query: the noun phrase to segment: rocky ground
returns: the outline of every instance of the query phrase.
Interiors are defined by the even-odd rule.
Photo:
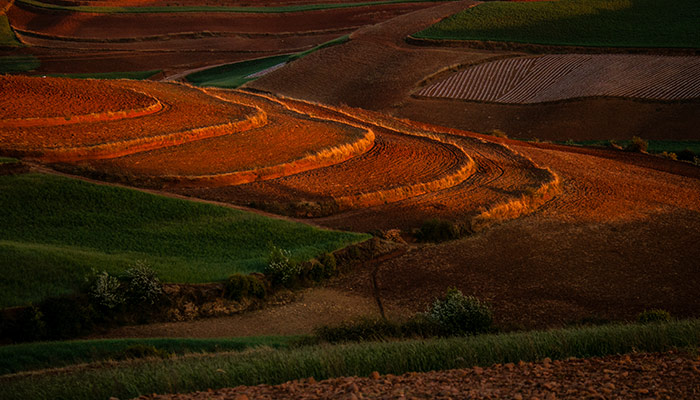
[[[299,399],[695,399],[700,398],[700,355],[677,351],[651,354],[643,353],[599,358],[552,361],[548,359],[535,363],[499,364],[486,368],[477,367],[465,369],[420,373],[408,373],[400,376],[372,374],[368,377],[349,377],[330,379],[317,382],[312,378],[289,382],[273,386],[268,385],[246,386],[186,394],[153,395],[139,398],[145,400],[168,400],[229,399],[233,400],[294,398]]]

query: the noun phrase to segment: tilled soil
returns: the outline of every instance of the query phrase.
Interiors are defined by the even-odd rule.
[[[350,377],[330,379],[317,382],[312,378],[289,382],[273,386],[268,385],[246,386],[186,394],[159,395],[145,396],[139,399],[165,400],[224,399],[382,399],[631,399],[697,399],[700,395],[700,357],[678,352],[645,353],[586,359],[570,359],[563,361],[552,361],[548,359],[535,363],[499,364],[486,368],[477,367],[466,369],[382,376],[375,372],[368,377]]]

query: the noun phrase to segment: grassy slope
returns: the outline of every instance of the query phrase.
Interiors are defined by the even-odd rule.
[[[0,74],[4,73],[13,72],[24,72],[31,71],[37,69],[40,65],[40,61],[36,57],[29,55],[25,56],[8,56],[0,57]]]
[[[240,351],[255,347],[285,348],[300,338],[296,336],[268,336],[266,337],[253,337],[205,339],[175,338],[132,339],[86,340],[59,342],[45,342],[0,346],[0,375],[40,369],[57,368],[72,365],[118,359],[122,358],[123,352],[133,346],[150,346],[168,353],[179,355],[195,353],[208,353],[234,351]]]
[[[161,72],[161,70],[151,70],[147,71],[138,71],[116,72],[92,73],[77,73],[55,74],[46,75],[53,77],[61,77],[77,79],[125,79],[142,80],[147,79]]]
[[[654,0],[561,0],[548,2],[499,2],[485,3],[450,17],[414,35],[419,38],[465,40],[485,40],[556,45],[620,47],[655,47],[700,48],[700,3],[696,0],[679,0],[665,3]]]
[[[17,2],[31,5],[37,7],[53,10],[60,10],[76,12],[103,13],[162,13],[219,12],[242,13],[278,13],[312,11],[329,9],[348,8],[392,4],[447,1],[453,0],[389,0],[365,2],[332,3],[320,4],[311,4],[287,6],[253,7],[195,6],[155,6],[121,7],[79,6],[66,6],[46,3],[36,0],[16,0]]]
[[[364,239],[366,235],[320,230],[301,224],[272,219],[227,208],[152,195],[133,190],[91,184],[76,180],[46,175],[28,174],[15,176],[0,176],[0,220],[4,222],[0,234],[0,307],[24,304],[49,296],[73,292],[92,269],[120,273],[138,258],[150,263],[163,280],[173,282],[203,282],[223,280],[232,273],[260,271],[264,268],[270,243],[291,251],[294,259],[307,259]]]
[[[22,45],[17,39],[14,34],[10,26],[8,19],[6,15],[2,14],[0,17],[0,47],[4,46],[11,47],[18,47]]]
[[[638,351],[663,351],[676,347],[697,347],[700,342],[700,320],[685,321],[644,325],[617,325],[538,332],[492,335],[434,340],[351,344],[276,350],[254,350],[241,354],[224,354],[213,356],[183,358],[130,364],[98,369],[90,368],[63,373],[0,378],[0,399],[106,399],[110,397],[131,398],[142,394],[183,392],[241,385],[274,384],[312,376],[318,380],[338,376],[368,376],[373,370],[382,373],[400,374],[410,371],[428,371],[521,361],[532,361],[548,357],[555,359],[600,356]]]
[[[236,88],[244,84],[258,78],[249,78],[248,76],[277,65],[295,60],[303,57],[313,52],[326,47],[347,42],[349,38],[348,34],[322,44],[303,52],[287,55],[281,55],[251,60],[219,66],[194,73],[186,76],[186,80],[198,86],[216,87],[223,88]]]

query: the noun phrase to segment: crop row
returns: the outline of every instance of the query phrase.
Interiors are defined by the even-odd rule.
[[[700,57],[693,56],[681,57],[641,55],[588,55],[567,54],[505,59],[473,66],[451,75],[445,79],[420,90],[417,94],[421,96],[449,98],[480,101],[523,104],[555,101],[573,98],[599,96],[627,97],[660,100],[682,100],[700,97]]]

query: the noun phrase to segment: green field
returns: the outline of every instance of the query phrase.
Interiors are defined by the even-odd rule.
[[[616,325],[520,333],[483,335],[442,339],[360,343],[281,349],[254,349],[246,352],[174,358],[162,360],[105,365],[99,368],[79,368],[58,373],[51,373],[0,377],[0,399],[107,399],[112,396],[120,398],[133,398],[143,394],[186,392],[244,385],[276,384],[291,380],[312,377],[318,380],[341,376],[367,376],[372,372],[398,375],[411,371],[428,371],[491,365],[498,363],[541,360],[546,357],[556,360],[571,357],[582,358],[636,352],[653,352],[684,348],[695,351],[700,343],[700,319],[686,321],[646,324]]]
[[[74,341],[32,343],[0,346],[0,375],[15,373],[25,371],[53,368],[58,368],[71,365],[121,359],[130,348],[147,346],[174,355],[182,355],[196,353],[208,353],[238,351],[256,347],[285,348],[300,338],[297,336],[271,336],[263,337],[218,338],[212,339],[170,338],[83,340]]]
[[[654,0],[562,0],[543,2],[487,2],[454,15],[412,36],[419,38],[434,39],[496,41],[556,45],[610,47],[637,47],[700,48],[700,3],[696,0],[679,0],[671,2],[661,2]]]
[[[15,0],[19,3],[22,3],[37,7],[53,10],[59,10],[75,12],[100,13],[174,13],[213,12],[244,13],[281,13],[310,11],[330,9],[363,7],[376,5],[393,4],[425,2],[453,1],[455,0],[390,0],[362,2],[312,4],[285,6],[253,7],[197,6],[158,6],[124,7],[82,6],[68,6],[45,3],[37,0]]]
[[[151,70],[147,71],[136,71],[116,72],[94,73],[77,73],[55,74],[47,74],[47,76],[54,77],[60,77],[78,79],[121,79],[144,80],[149,78],[161,72],[161,70]]]
[[[0,57],[0,74],[5,73],[22,72],[26,72],[31,71],[37,69],[40,65],[40,61],[34,56],[29,55],[27,56],[8,56]]]
[[[22,45],[17,39],[15,35],[10,26],[7,16],[3,14],[4,15],[0,15],[0,47],[18,47]]]
[[[370,237],[366,235],[316,229],[306,225],[273,219],[223,207],[147,194],[139,191],[87,183],[82,181],[49,175],[27,174],[12,176],[0,176],[0,269],[0,308],[36,302],[46,297],[70,293],[76,290],[92,269],[120,274],[137,260],[144,260],[156,270],[160,278],[167,282],[201,282],[222,281],[234,272],[247,273],[264,269],[271,244],[292,251],[292,257],[298,260],[308,259]]]
[[[186,80],[198,86],[226,88],[236,88],[250,81],[257,79],[256,77],[248,77],[251,75],[277,65],[293,61],[326,47],[347,42],[349,38],[348,34],[314,47],[308,50],[299,53],[262,58],[224,65],[197,72],[186,76]]]

